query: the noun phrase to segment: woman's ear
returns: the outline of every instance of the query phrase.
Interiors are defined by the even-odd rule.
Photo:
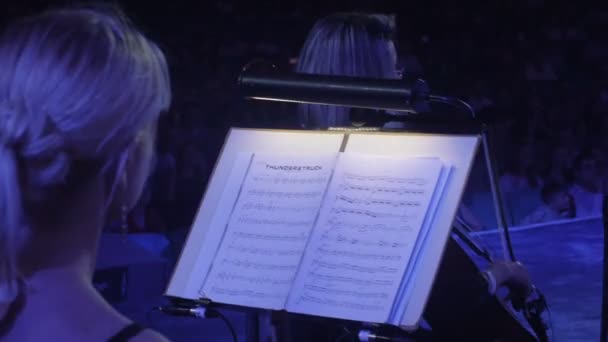
[[[115,161],[114,174],[110,173],[108,179],[108,188],[107,211],[108,219],[112,220],[119,217],[124,207],[130,210],[134,207],[140,198],[152,167],[154,151],[155,125],[149,125],[137,135],[133,141],[120,155],[119,159]]]
[[[105,175],[106,184],[105,185],[106,197],[105,201],[106,213],[106,221],[113,221],[120,218],[122,206],[125,205],[127,190],[127,177],[126,170],[127,160],[129,153],[128,149],[119,154],[119,158],[115,160]]]
[[[135,206],[141,196],[146,183],[152,168],[152,164],[154,159],[154,131],[148,129],[139,134],[127,152],[127,159],[125,165],[124,176],[120,179],[123,183],[122,190],[123,205],[127,206],[129,210]]]

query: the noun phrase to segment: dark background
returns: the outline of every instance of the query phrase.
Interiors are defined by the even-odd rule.
[[[118,1],[126,12],[167,54],[173,80],[174,100],[170,115],[162,120],[159,137],[159,152],[172,161],[175,174],[173,195],[156,198],[167,190],[151,189],[151,202],[172,202],[172,209],[156,215],[164,218],[155,230],[189,226],[228,129],[233,126],[248,127],[288,128],[296,126],[294,108],[286,104],[248,102],[241,100],[235,86],[237,76],[244,64],[257,58],[276,63],[282,70],[289,71],[313,23],[322,16],[338,11],[363,11],[396,15],[398,28],[397,43],[401,65],[406,72],[427,80],[433,92],[457,96],[476,104],[481,113],[508,118],[499,126],[496,152],[502,174],[531,179],[549,179],[553,173],[571,172],[572,162],[582,151],[593,151],[597,158],[600,174],[606,173],[604,131],[608,126],[608,45],[608,14],[606,3],[538,0],[500,1],[250,1]],[[75,2],[22,0],[3,3],[0,19],[2,25],[14,18],[50,8]],[[475,205],[475,196],[488,194],[487,178],[480,170],[472,179],[465,199],[476,216],[483,217],[492,208]],[[511,202],[526,203],[525,208],[511,209],[510,222],[516,224],[539,204],[541,185],[530,181],[526,189],[536,198],[522,201],[516,196]],[[557,167],[553,155],[560,149],[568,150],[568,164]],[[156,176],[150,188],[165,181]]]

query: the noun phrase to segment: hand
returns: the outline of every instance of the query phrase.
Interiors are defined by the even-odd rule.
[[[519,262],[496,262],[487,270],[493,275],[496,280],[497,287],[505,286],[517,296],[524,298],[528,297],[532,293],[532,288],[528,272],[524,265]]]

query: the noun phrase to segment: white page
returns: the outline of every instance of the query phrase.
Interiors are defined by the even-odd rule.
[[[434,158],[402,158],[357,154],[341,154],[314,230],[287,305],[288,311],[314,315],[370,322],[384,322],[388,320],[391,309],[428,208],[442,167],[442,161]]]
[[[390,324],[399,325],[404,314],[415,284],[411,281],[413,276],[419,272],[426,272],[426,270],[419,268],[421,263],[419,258],[422,249],[426,244],[430,232],[434,225],[438,207],[443,197],[445,188],[448,183],[452,168],[453,167],[445,165],[443,167],[424,222],[417,240],[415,244],[410,263],[409,263],[402,281],[402,285],[396,298],[391,319]]]
[[[214,302],[271,309],[282,309],[285,303],[294,279],[313,225],[318,214],[319,208],[336,159],[336,154],[298,156],[294,155],[268,154],[254,154],[254,155],[209,274],[203,286],[203,294]]]
[[[186,284],[183,288],[184,292],[179,295],[189,299],[200,299],[201,295],[200,290],[207,275],[211,265],[210,261],[215,255],[222,239],[223,234],[233,206],[238,196],[240,186],[244,179],[253,154],[240,152],[235,157],[233,166],[229,173],[230,180],[223,189],[222,195],[217,202],[217,208],[213,213],[211,220],[204,222],[199,218],[201,214],[200,209],[193,223],[190,234],[208,228],[204,243],[198,250],[196,254],[191,253],[195,259],[193,267],[197,272],[191,271],[188,277],[184,277]],[[190,237],[184,249],[193,244],[202,242]]]

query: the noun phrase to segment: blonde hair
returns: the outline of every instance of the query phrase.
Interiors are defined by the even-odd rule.
[[[337,13],[321,19],[317,21],[309,33],[306,41],[300,52],[295,72],[311,74],[362,77],[382,79],[396,77],[394,54],[388,43],[392,41],[395,31],[395,19],[391,16],[354,13]],[[348,107],[301,104],[298,107],[299,120],[302,126],[309,128],[326,128],[330,126],[344,126],[350,124]]]
[[[158,119],[159,114],[168,108],[171,98],[170,83],[165,57],[158,47],[138,32],[116,8],[89,7],[54,10],[20,20],[9,27],[0,39],[0,150],[0,303],[3,296],[10,301],[16,290],[14,285],[18,276],[17,257],[24,239],[28,233],[28,223],[36,211],[32,209],[52,206],[56,195],[66,193],[76,188],[83,178],[106,175],[124,162],[125,152],[144,128]]]

